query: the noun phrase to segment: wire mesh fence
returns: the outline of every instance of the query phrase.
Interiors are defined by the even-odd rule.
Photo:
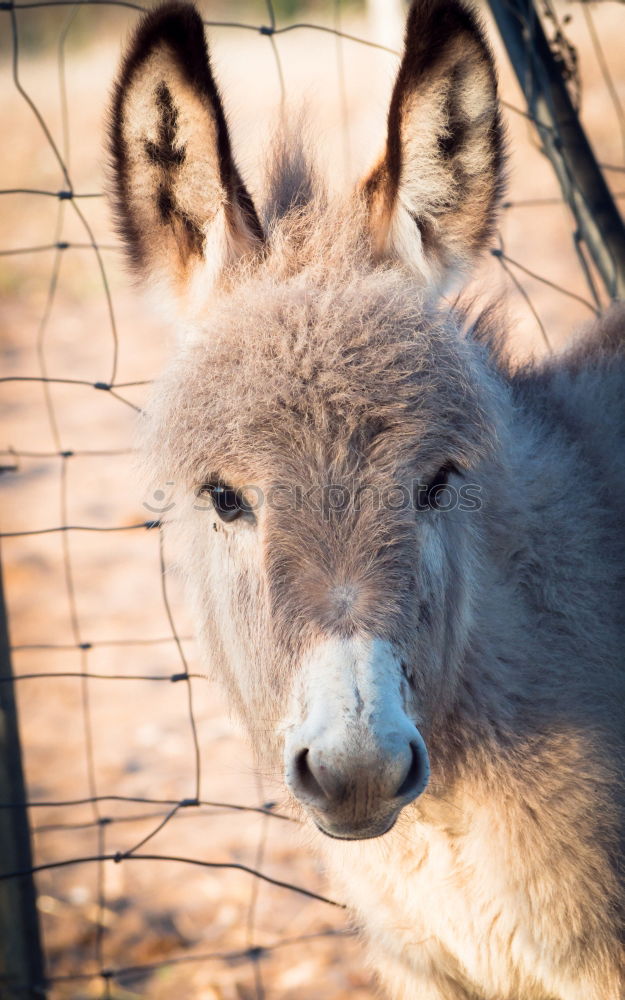
[[[121,0],[43,1],[0,5],[5,53],[2,122],[6,143],[2,241],[3,333],[7,374],[2,378],[8,440],[1,457],[5,498],[13,501],[1,535],[15,678],[19,707],[46,969],[38,993],[56,997],[198,996],[203,998],[368,997],[374,994],[340,899],[332,899],[294,821],[282,808],[279,776],[256,776],[217,692],[201,669],[162,533],[170,484],[143,498],[132,485],[134,419],[165,356],[166,338],[158,317],[146,318],[124,275],[103,199],[102,117],[123,37],[145,7]],[[372,159],[383,136],[385,107],[397,61],[396,49],[370,35],[365,9],[336,2],[318,3],[299,20],[268,2],[202,8],[243,168],[258,187],[257,164],[274,116],[310,91],[310,131],[318,140],[333,183],[348,183]],[[498,243],[475,285],[475,296],[506,297],[519,357],[561,348],[575,325],[602,310],[608,298],[549,164],[540,152],[536,130],[493,29],[511,146],[511,194],[505,203]],[[547,0],[541,12],[550,42],[616,201],[625,197],[625,120],[621,98],[625,81],[617,57],[625,12],[621,5],[555,5]],[[400,45],[400,23],[390,27]]]

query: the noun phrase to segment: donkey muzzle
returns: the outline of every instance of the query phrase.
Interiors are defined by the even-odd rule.
[[[426,787],[429,775],[429,761],[426,747],[416,727],[412,727],[412,732],[399,732],[387,740],[384,748],[361,747],[360,751],[351,739],[351,746],[342,751],[320,741],[293,752],[286,771],[287,784],[294,795],[306,808],[319,829],[328,836],[341,839],[364,839],[382,836],[392,828],[402,808],[417,798]]]
[[[290,791],[303,805],[320,830],[329,836],[344,839],[362,839],[380,836],[391,830],[401,810],[424,791],[429,777],[429,754],[420,732],[405,712],[402,698],[403,680],[401,665],[388,642],[381,639],[328,639],[309,653],[302,667],[299,692],[300,718],[290,726],[285,748],[285,779]]]

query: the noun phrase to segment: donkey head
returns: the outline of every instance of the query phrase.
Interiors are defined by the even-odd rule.
[[[390,106],[386,151],[368,178],[341,203],[327,199],[292,143],[275,155],[265,210],[258,214],[235,166],[224,112],[208,59],[201,19],[191,6],[170,3],[145,17],[133,39],[115,91],[110,130],[117,215],[132,263],[184,332],[180,349],[154,392],[146,427],[148,463],[155,476],[176,483],[177,504],[172,517],[203,649],[224,681],[263,762],[282,767],[288,787],[326,834],[341,838],[371,838],[389,830],[401,809],[425,791],[429,773],[428,755],[457,691],[463,654],[472,626],[472,576],[479,531],[467,509],[477,506],[467,483],[493,449],[496,392],[477,348],[459,334],[452,312],[436,303],[444,282],[469,268],[489,238],[501,185],[502,141],[492,58],[474,13],[452,0],[417,0],[409,16],[404,54]]]

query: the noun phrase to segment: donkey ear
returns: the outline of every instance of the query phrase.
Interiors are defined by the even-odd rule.
[[[202,20],[193,5],[169,2],[148,14],[140,23],[124,60],[114,93],[109,126],[110,151],[113,169],[113,195],[119,228],[134,269],[151,284],[164,285],[177,306],[203,298],[225,266],[239,256],[259,248],[264,237],[256,211],[234,163],[225,115],[210,66]]]
[[[440,288],[453,272],[468,270],[491,235],[503,186],[504,144],[493,58],[476,14],[456,0],[414,0],[408,16],[404,53],[390,104],[386,149],[382,159],[362,186],[370,208],[374,251],[380,256],[397,256],[429,283]]]

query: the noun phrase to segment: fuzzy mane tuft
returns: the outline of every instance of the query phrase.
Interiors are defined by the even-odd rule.
[[[301,212],[314,202],[323,200],[323,187],[319,179],[307,138],[307,130],[304,112],[300,112],[294,119],[288,121],[283,117],[275,132],[268,157],[265,182],[265,199],[262,214],[267,229],[272,228],[277,221],[294,211]]]

